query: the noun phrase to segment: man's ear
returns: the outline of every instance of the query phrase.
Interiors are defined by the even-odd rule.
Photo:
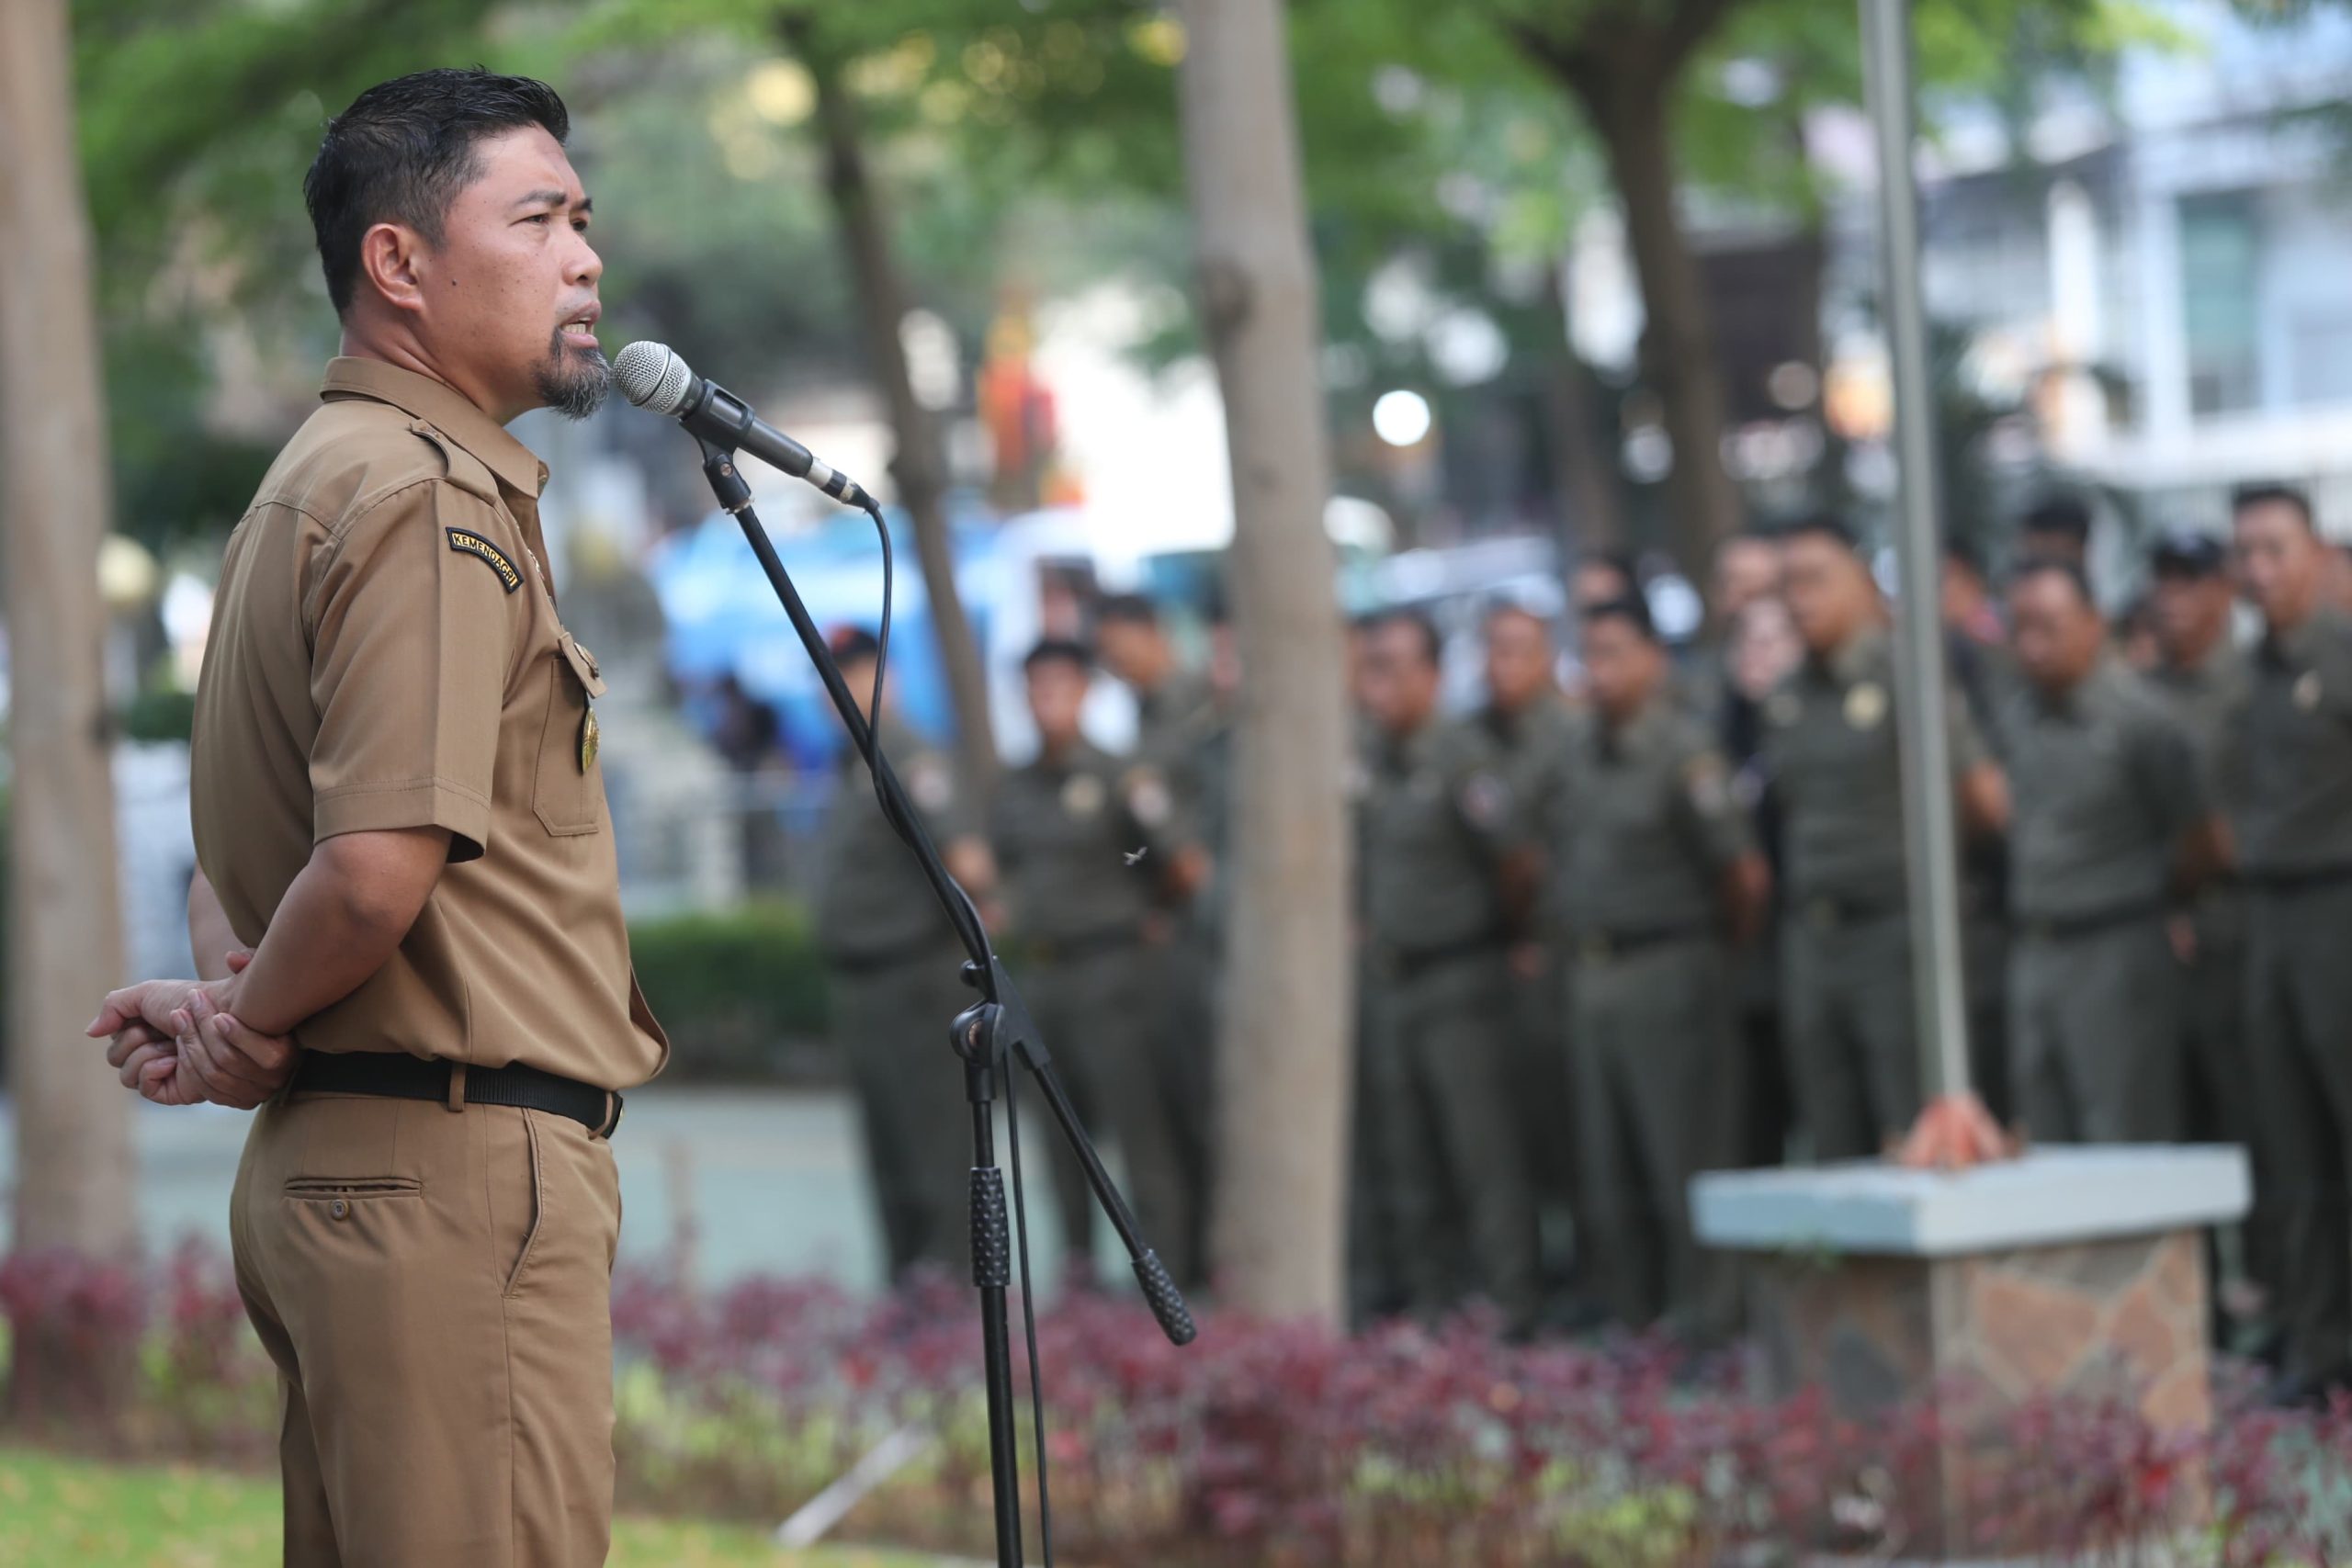
[[[362,237],[359,254],[362,288],[372,290],[397,310],[415,310],[424,303],[425,245],[423,236],[404,224],[383,222],[372,226]]]

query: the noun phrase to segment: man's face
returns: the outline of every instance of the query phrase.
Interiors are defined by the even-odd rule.
[[[1404,623],[1387,623],[1374,629],[1368,637],[1363,683],[1365,706],[1376,723],[1390,735],[1405,736],[1418,729],[1434,711],[1439,687],[1439,671],[1429,656],[1418,628]]]
[[[1591,560],[1580,564],[1573,573],[1572,591],[1577,605],[1584,607],[1630,597],[1635,591],[1635,586],[1617,566],[1606,560]]]
[[[2316,603],[2325,565],[2325,548],[2295,506],[2284,501],[2263,501],[2240,508],[2235,516],[2234,539],[2237,560],[2248,596],[2274,627],[2293,627],[2306,619]]]
[[[1159,627],[1142,622],[1104,618],[1096,629],[1096,650],[1102,664],[1113,676],[1130,685],[1150,685],[1159,674],[1164,643]]]
[[[1815,655],[1827,655],[1841,647],[1860,628],[1871,604],[1874,590],[1860,561],[1839,542],[1822,534],[1800,534],[1784,546],[1782,592],[1802,642]]]
[[[417,247],[415,329],[444,374],[502,421],[534,407],[550,407],[574,418],[594,412],[609,383],[609,369],[594,334],[601,262],[587,240],[589,200],[560,144],[542,128],[528,127],[483,139],[472,150],[481,173],[455,197],[444,220],[442,243]]]
[[[1665,670],[1662,649],[1620,615],[1600,615],[1586,622],[1582,648],[1589,689],[1597,706],[1611,720],[1621,720],[1635,714],[1656,690]]]
[[[1042,660],[1031,667],[1026,677],[1027,697],[1033,720],[1045,745],[1057,748],[1069,744],[1080,735],[1080,719],[1090,683],[1087,671],[1066,660],[1052,659]]]
[[[871,699],[876,665],[875,660],[869,656],[860,656],[839,663],[843,681],[853,696],[859,714],[870,724],[872,720]],[[886,705],[890,692],[886,687]]]
[[[2161,570],[2156,573],[2151,597],[2152,617],[2155,637],[2165,660],[2187,663],[2202,656],[2227,629],[2233,594],[2228,580],[2219,572],[2194,573],[2177,570]]]
[[[1741,536],[1725,542],[1717,552],[1713,574],[1713,610],[1719,624],[1728,626],[1750,604],[1779,592],[1781,567],[1780,547],[1769,539]]]
[[[1486,633],[1486,678],[1490,696],[1496,706],[1506,712],[1517,712],[1553,686],[1554,670],[1553,649],[1547,628],[1536,617],[1521,610],[1498,611],[1487,619]]]
[[[2086,602],[2076,586],[2061,573],[2043,571],[2025,575],[2011,591],[2012,639],[2018,664],[2030,680],[2046,692],[2062,693],[2075,687],[2094,668],[2105,640],[2105,626],[2097,610]]]

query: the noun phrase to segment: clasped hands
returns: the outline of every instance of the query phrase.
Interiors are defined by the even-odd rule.
[[[223,981],[152,980],[109,993],[86,1032],[93,1038],[111,1038],[106,1058],[125,1085],[154,1103],[177,1106],[209,1101],[248,1111],[266,1101],[291,1077],[300,1051],[288,1038],[261,1034],[242,1023],[233,1014],[238,980],[253,958],[249,950],[228,954],[229,978]]]

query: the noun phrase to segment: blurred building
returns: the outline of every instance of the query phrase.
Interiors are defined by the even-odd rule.
[[[2018,446],[2031,444],[2060,468],[2110,491],[2130,528],[2221,525],[2228,487],[2256,478],[2287,478],[2311,486],[2330,532],[2352,537],[2352,292],[2344,282],[2352,240],[2352,15],[2319,6],[2260,24],[2216,0],[2158,0],[2148,8],[2177,36],[2127,52],[2110,82],[2097,84],[2052,69],[2032,92],[2031,114],[1939,107],[1939,135],[1924,173],[1925,286],[1931,317],[1967,334],[1963,374],[1984,398],[2018,410]],[[1876,263],[1865,202],[1840,215],[1828,306],[1834,382],[1869,384]],[[1815,129],[1816,154],[1868,178],[1866,141],[1859,125],[1831,121]]]

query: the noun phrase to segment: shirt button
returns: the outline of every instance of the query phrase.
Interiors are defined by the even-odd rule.
[[[349,1204],[345,1200],[336,1199],[330,1204],[330,1212],[333,1218],[339,1221],[347,1218],[349,1212]]]

